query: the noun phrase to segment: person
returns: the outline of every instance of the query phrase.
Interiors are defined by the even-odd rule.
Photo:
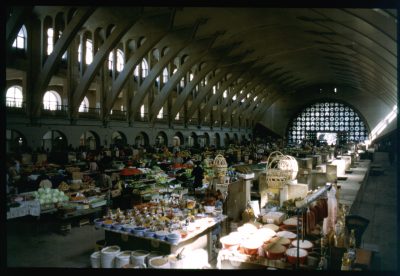
[[[107,208],[110,208],[111,202],[111,197],[112,181],[110,176],[105,173],[105,170],[103,166],[100,166],[99,169],[100,173],[97,178],[96,182],[96,186],[100,187],[102,190],[106,190],[107,206]]]
[[[202,167],[200,165],[201,162],[200,161],[196,161],[195,164],[195,166],[192,171],[191,176],[194,177],[193,190],[194,193],[196,187],[197,188],[198,188],[202,186],[202,181],[204,177],[204,171]]]
[[[180,155],[178,151],[176,154],[175,152],[175,156],[173,162],[175,164],[181,164],[183,163],[183,159]]]

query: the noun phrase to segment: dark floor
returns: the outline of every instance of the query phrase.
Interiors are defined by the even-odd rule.
[[[7,221],[7,267],[62,267],[85,268],[90,267],[90,255],[94,250],[96,241],[104,239],[104,231],[95,229],[93,225],[78,226],[72,227],[71,232],[66,235],[59,234],[53,229],[48,229],[47,225],[37,226],[35,219],[31,217],[27,217],[19,219]],[[397,214],[397,165],[390,165],[385,155],[377,155],[372,164],[380,164],[384,170],[384,174],[379,176],[369,175],[365,188],[361,189],[353,208],[352,213],[361,215],[369,219],[370,223],[363,237],[363,247],[377,251],[373,265],[373,270],[398,270]]]

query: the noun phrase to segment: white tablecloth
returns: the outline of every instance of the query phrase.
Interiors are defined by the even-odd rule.
[[[11,219],[13,218],[20,217],[28,215],[35,216],[40,216],[41,209],[40,208],[40,202],[37,200],[31,200],[29,201],[22,201],[20,202],[21,206],[14,208],[10,208],[10,209],[7,213],[7,219]]]

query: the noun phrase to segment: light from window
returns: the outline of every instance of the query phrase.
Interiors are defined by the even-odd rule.
[[[180,81],[180,86],[183,87],[185,86],[185,81],[183,76],[182,79]]]
[[[140,117],[143,118],[144,118],[145,114],[145,108],[143,104],[140,109]]]
[[[245,99],[244,97],[241,101],[242,104],[245,100]]]
[[[256,101],[258,97],[259,96],[255,96],[253,100],[254,101]]]
[[[124,64],[124,56],[123,52],[119,49],[117,49],[117,53],[116,54],[117,58],[116,69],[119,73],[120,72],[123,70]],[[112,50],[109,54],[108,62],[108,66],[109,70],[113,70],[114,59],[114,55]]]
[[[227,98],[227,91],[226,89],[223,93],[223,98]]]
[[[251,93],[248,93],[247,96],[248,99],[251,95]]]
[[[54,32],[53,28],[48,28],[47,31],[47,55],[50,55],[52,53],[54,44],[53,42],[54,36]]]
[[[148,75],[148,64],[146,60],[144,58],[140,64],[142,75],[141,77],[144,78]],[[134,72],[134,76],[139,77],[139,66],[140,65],[136,66]]]
[[[27,34],[25,26],[23,25],[18,33],[17,37],[14,41],[12,45],[12,47],[20,49],[26,49],[25,44],[27,36],[26,34]]]
[[[179,115],[180,117],[179,113],[180,112],[178,112],[175,117],[175,120],[179,120]]]
[[[158,120],[159,119],[162,119],[163,117],[163,107],[162,107],[157,115]]]
[[[53,91],[47,91],[44,95],[43,99],[43,103],[44,109],[49,110],[59,110],[61,106],[61,100],[60,96],[57,92]]]
[[[8,89],[6,93],[6,106],[11,107],[16,107],[21,108],[22,106],[23,99],[22,88],[19,86],[13,86],[9,88]]]
[[[122,104],[120,110],[123,111],[124,111],[124,106]]]
[[[87,39],[85,43],[86,47],[86,51],[85,60],[86,64],[91,64],[93,60],[93,44],[91,40]],[[82,47],[81,43],[78,48],[78,61],[81,62]]]
[[[168,81],[168,77],[169,77],[167,68],[164,68],[163,71],[162,75],[163,73],[163,83],[167,83]]]
[[[88,112],[89,105],[89,101],[88,101],[87,97],[84,97],[83,101],[82,101],[78,110],[80,112]]]
[[[237,99],[237,95],[235,94],[232,98],[233,102],[234,101]]]
[[[189,81],[192,81],[194,77],[194,76],[191,72],[189,76]]]
[[[216,94],[216,86],[214,84],[213,89],[213,94]]]

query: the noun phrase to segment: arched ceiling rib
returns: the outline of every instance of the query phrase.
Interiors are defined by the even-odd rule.
[[[240,105],[241,96],[235,101],[230,100],[227,112],[241,112],[253,119],[261,118],[262,114],[278,99],[292,95],[297,92],[324,86],[351,87],[355,93],[368,93],[381,100],[391,107],[397,103],[397,11],[388,9],[322,8],[286,8],[182,7],[174,9],[163,7],[145,7],[139,9],[145,19],[133,22],[131,28],[126,27],[123,35],[118,35],[104,47],[108,49],[113,47],[121,40],[143,36],[150,39],[141,46],[132,52],[135,58],[126,57],[127,65],[112,85],[110,96],[107,99],[106,110],[111,109],[114,102],[133,70],[140,60],[156,47],[160,50],[167,45],[171,50],[149,68],[149,74],[139,86],[130,107],[133,110],[138,110],[149,88],[165,66],[173,61],[182,51],[201,38],[217,36],[207,51],[192,51],[191,59],[196,59],[196,63],[207,62],[207,72],[220,68],[224,73],[219,76],[220,81],[228,73],[233,73],[235,78],[242,76],[244,83],[252,81],[260,85],[246,104]],[[93,31],[99,28],[108,28],[113,25],[117,28],[138,11],[138,7],[100,7],[85,19],[82,29]],[[214,96],[212,86],[200,87],[200,93],[193,100],[192,107],[208,112],[216,105],[224,90],[220,88]],[[49,57],[45,65],[38,83],[38,89],[44,89],[54,69],[55,59],[59,59],[72,38],[64,41],[60,39],[55,46],[54,58]],[[109,56],[105,53],[97,53],[94,59],[96,63],[85,83],[81,84],[75,97],[76,107],[98,68]],[[190,92],[202,79],[194,77],[193,81],[187,83],[182,93],[178,95],[170,115],[175,116],[187,100]],[[29,9],[16,12],[7,19],[7,42],[12,43],[10,38],[16,31],[16,27],[20,25],[20,15],[30,11]],[[71,7],[42,7],[33,8],[33,13],[42,19],[51,12],[55,14],[63,9],[67,12]],[[161,96],[152,104],[153,113],[162,106],[169,96]],[[152,23],[151,16],[165,16],[161,24]],[[174,85],[162,90],[169,95]],[[78,14],[87,8],[77,6]],[[205,71],[200,70],[197,74],[206,75]],[[232,47],[223,52],[217,50]],[[185,72],[179,72],[180,76],[185,76]],[[203,108],[204,99],[208,99]],[[184,70],[192,70],[190,66]]]

